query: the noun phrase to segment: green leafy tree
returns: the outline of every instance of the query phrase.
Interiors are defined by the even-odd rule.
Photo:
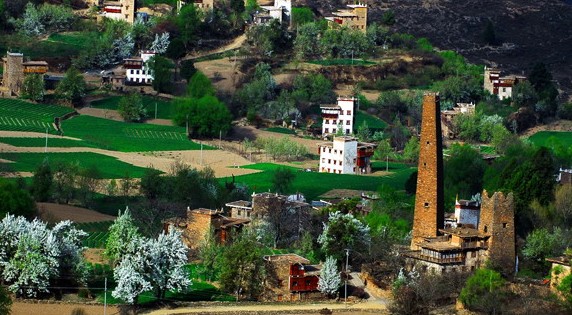
[[[494,26],[491,20],[488,20],[485,27],[483,34],[483,39],[486,44],[494,46],[498,44],[498,40],[496,34]]]
[[[42,101],[44,97],[45,93],[44,80],[43,76],[39,74],[30,74],[25,76],[22,86],[22,98],[29,99],[33,101]]]
[[[272,179],[272,189],[278,193],[282,194],[290,192],[292,184],[296,176],[294,172],[290,168],[284,167],[278,167],[274,172]]]
[[[109,236],[106,243],[104,254],[114,265],[120,262],[122,258],[130,252],[133,248],[130,249],[130,244],[134,239],[139,237],[138,228],[137,228],[128,208],[123,212],[120,211],[114,222],[109,229]]]
[[[336,96],[333,90],[333,85],[331,81],[322,74],[310,74],[306,75],[300,75],[296,76],[293,82],[293,89],[292,96],[300,103],[319,104],[335,102]]]
[[[263,288],[261,286],[264,275],[264,267],[262,257],[263,256],[261,245],[255,240],[255,234],[248,231],[243,231],[231,245],[226,247],[223,252],[221,258],[221,272],[219,282],[222,289],[226,292],[237,295],[237,299],[241,296],[245,296],[249,298],[256,298]]]
[[[191,137],[217,137],[222,134],[225,135],[231,128],[232,117],[228,109],[225,104],[221,102],[214,96],[207,95],[199,99],[187,98],[179,99],[175,101],[176,113],[173,120],[177,125],[188,126],[188,132]]]
[[[369,246],[371,242],[370,229],[368,225],[363,223],[357,219],[351,214],[345,214],[338,211],[329,214],[328,222],[324,224],[324,228],[322,233],[318,238],[318,243],[321,244],[322,249],[326,255],[335,257],[338,262],[345,256],[345,249],[352,250],[352,260],[356,257],[364,257],[367,255]]]
[[[173,90],[172,79],[172,75],[173,63],[168,59],[159,55],[155,55],[147,61],[147,66],[152,74],[153,78],[152,85],[154,90],[160,93],[169,93]]]
[[[472,310],[482,311],[490,313],[494,313],[500,311],[499,308],[501,306],[504,293],[503,288],[505,281],[498,272],[488,269],[478,269],[472,276],[468,278],[466,283],[459,296],[459,300],[468,308]]]
[[[314,21],[314,15],[312,11],[309,7],[293,7],[292,10],[292,25],[294,29],[296,29],[300,27],[300,26]]]
[[[419,155],[419,140],[416,136],[412,136],[408,141],[405,146],[404,148],[403,155],[404,159],[408,161],[408,162],[415,163],[418,161]]]
[[[179,37],[187,50],[189,49],[196,40],[201,22],[201,11],[192,3],[182,6],[180,11],[177,16],[176,23],[179,33]]]
[[[360,142],[361,141],[366,142],[371,141],[372,134],[366,121],[364,119],[364,122],[358,128],[356,135]]]
[[[565,305],[568,309],[572,309],[572,274],[569,274],[561,280],[558,286],[557,285],[557,290],[561,293],[564,299]]]
[[[74,67],[70,67],[66,72],[64,77],[57,86],[56,91],[56,95],[65,102],[75,106],[81,103],[86,91],[86,83],[82,74]]]
[[[144,120],[147,115],[147,111],[143,103],[141,95],[138,93],[131,93],[126,96],[121,98],[118,105],[118,112],[125,121],[140,122]]]
[[[152,168],[146,168],[144,174],[141,178],[140,186],[140,190],[147,200],[152,201],[158,199],[163,193],[163,188],[165,184],[161,176],[160,176],[162,172],[156,169]]]
[[[53,182],[53,174],[49,163],[47,159],[39,165],[34,174],[32,179],[31,190],[35,200],[40,202],[44,202],[48,201],[51,197]]]
[[[250,26],[245,35],[247,36],[246,42],[250,48],[251,53],[263,57],[269,57],[277,54],[291,47],[291,41],[290,36],[287,30],[286,25],[282,25],[278,19],[272,19],[271,23],[268,23]]]
[[[482,191],[483,185],[483,177],[486,169],[486,165],[479,152],[468,145],[461,145],[457,144],[451,146],[449,157],[444,162],[444,185],[446,193],[445,200],[445,205],[453,205],[457,194],[462,198],[469,198],[473,195]]]
[[[388,10],[384,12],[381,19],[381,23],[385,25],[390,26],[395,24],[395,15],[393,11],[392,10]]]
[[[384,139],[380,141],[379,141],[378,145],[374,153],[374,158],[380,160],[385,160],[391,158],[392,158],[393,152],[394,152],[390,142],[388,139]]]
[[[532,107],[538,101],[538,97],[536,92],[534,88],[529,81],[523,81],[516,84],[513,88],[512,94],[512,98],[513,104],[517,107]]]
[[[15,183],[11,182],[6,179],[0,179],[0,217],[3,217],[7,214],[12,214],[16,216],[23,216],[30,219],[36,215],[36,206],[33,200],[27,191],[20,188]]]
[[[7,290],[2,286],[0,286],[0,314],[3,315],[9,315],[11,312],[12,300]]]
[[[296,37],[294,41],[294,50],[296,58],[303,60],[312,60],[316,59],[320,57],[322,52],[321,47],[319,40],[320,32],[319,26],[315,23],[305,23],[300,25],[297,29],[297,33]]]
[[[522,254],[527,258],[541,265],[545,264],[545,258],[561,255],[568,245],[571,245],[565,240],[567,239],[561,229],[557,227],[551,230],[543,228],[533,230],[527,237],[525,245],[522,250]]]
[[[198,249],[198,256],[201,261],[201,264],[197,271],[204,276],[207,281],[212,281],[218,278],[220,271],[221,266],[219,265],[220,257],[223,252],[223,248],[217,243],[215,236],[215,232],[211,229],[208,233],[207,237],[202,241]]]
[[[215,90],[209,78],[200,71],[196,71],[191,77],[187,87],[187,95],[190,97],[199,99],[203,97],[208,95],[213,96],[215,95]]]

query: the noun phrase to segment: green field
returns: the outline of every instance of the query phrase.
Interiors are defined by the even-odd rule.
[[[65,33],[55,33],[50,35],[46,41],[51,42],[65,46],[65,45],[78,47],[78,49],[85,48],[89,45],[90,38],[93,34],[88,33],[84,32],[67,32]]]
[[[197,150],[201,148],[200,144],[188,140],[185,135],[185,128],[176,126],[163,126],[147,124],[120,122],[89,116],[79,116],[63,121],[62,126],[65,135],[82,139],[91,145],[104,149],[125,152],[156,151],[179,150]],[[206,150],[214,148],[204,145],[202,148]]]
[[[269,128],[265,128],[264,130],[271,132],[279,133],[284,134],[289,134],[293,135],[297,133],[293,130],[287,128],[279,127],[271,127]]]
[[[295,172],[296,176],[292,185],[292,192],[297,191],[305,195],[307,200],[316,200],[317,197],[332,189],[348,189],[376,191],[378,187],[384,184],[389,185],[398,190],[403,190],[405,182],[416,169],[402,164],[392,163],[392,170],[395,172],[391,175],[382,177],[378,176],[366,176],[339,174],[335,174],[312,172],[304,172],[300,169],[292,168]],[[282,165],[267,163],[249,165],[243,167],[251,169],[262,170],[263,172],[239,176],[235,178],[236,182],[247,184],[253,192],[265,192],[271,189],[272,183],[273,171]],[[222,178],[221,183],[229,178]]]
[[[157,118],[164,119],[171,119],[174,111],[173,104],[171,101],[167,101],[163,99],[147,96],[142,96],[142,100],[145,107],[147,111],[147,117],[150,119],[155,118],[155,105],[157,105]],[[91,102],[91,107],[104,109],[117,110],[120,101],[124,96],[113,96],[98,100]]]
[[[4,143],[18,147],[42,147],[46,146],[46,138],[34,138],[12,137],[0,137],[0,142]],[[64,138],[48,138],[48,142],[47,144],[48,148],[53,147],[97,147],[92,144],[85,141],[68,139]]]
[[[550,147],[554,142],[554,144],[558,143],[565,147],[569,147],[572,146],[572,132],[548,131],[541,131],[536,133],[528,138],[531,142],[538,146],[543,146]]]
[[[44,104],[37,104],[26,102],[21,100],[0,98],[0,130],[21,131],[46,132],[47,127],[50,133],[55,133],[56,131],[53,126],[54,118],[73,112],[73,108]]]
[[[79,38],[87,38],[87,36],[92,34],[80,35],[82,33],[66,33],[65,35],[55,34],[44,40],[40,40],[36,38],[23,36],[18,34],[13,34],[0,36],[0,49],[3,51],[11,50],[23,53],[25,57],[30,58],[33,60],[41,60],[44,58],[67,58],[79,55],[80,51],[86,48],[78,44],[82,42]]]
[[[378,130],[382,131],[387,127],[387,123],[380,119],[367,113],[362,111],[358,111],[356,115],[356,122],[354,128],[356,132],[363,123],[366,122],[368,126],[369,129],[373,131],[378,131]]]
[[[0,158],[15,162],[13,163],[0,163],[1,164],[7,164],[13,171],[22,172],[34,172],[41,163],[47,158],[52,165],[61,162],[77,162],[81,168],[97,167],[101,174],[101,178],[122,178],[127,174],[133,178],[139,178],[144,174],[145,168],[135,166],[121,161],[113,157],[89,152],[65,153],[7,153],[1,152]]]

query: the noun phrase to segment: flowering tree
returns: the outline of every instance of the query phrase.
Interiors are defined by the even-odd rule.
[[[335,257],[337,260],[341,259],[344,253],[345,249],[349,249],[356,253],[361,253],[364,249],[367,250],[371,242],[370,229],[368,225],[363,223],[357,219],[351,214],[343,214],[340,210],[329,214],[328,223],[324,223],[324,228],[322,233],[318,238],[318,243],[321,244],[322,248],[327,255]]]
[[[127,254],[129,253],[130,246],[135,238],[139,237],[138,230],[130,213],[127,207],[123,213],[119,212],[119,215],[109,229],[109,236],[107,240],[104,255],[108,257],[112,262],[117,263]]]
[[[327,257],[322,269],[318,283],[318,290],[324,294],[330,297],[334,295],[338,290],[341,284],[341,277],[337,267],[337,263],[335,257],[329,256],[331,257]]]
[[[187,260],[187,249],[182,241],[180,233],[171,229],[169,233],[160,235],[156,240],[140,237],[136,237],[131,240],[127,246],[126,254],[122,256],[117,267],[114,269],[114,277],[117,282],[117,288],[112,292],[112,296],[123,299],[127,302],[136,305],[138,296],[142,293],[148,291],[154,291],[157,298],[162,299],[168,290],[179,291],[188,287],[191,283],[185,267]]]
[[[151,45],[150,50],[154,51],[159,54],[162,54],[166,52],[168,47],[170,43],[169,36],[171,35],[167,32],[163,32],[165,33],[155,35],[155,38]]]
[[[71,275],[78,282],[82,282],[84,278],[81,239],[86,233],[73,227],[70,221],[63,221],[50,230],[46,224],[36,219],[30,222],[26,221],[23,217],[15,217],[8,214],[0,223],[0,269],[2,273],[2,280],[9,284],[9,289],[19,295],[30,296],[36,296],[38,292],[49,292],[48,287],[64,275]]]

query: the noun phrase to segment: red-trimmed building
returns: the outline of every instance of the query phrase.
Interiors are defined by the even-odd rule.
[[[512,97],[512,90],[514,85],[527,79],[526,76],[512,75],[501,77],[501,70],[494,68],[490,68],[485,66],[484,75],[484,89],[488,91],[492,94],[497,95],[500,100]]]
[[[318,299],[323,296],[318,290],[318,284],[321,266],[317,265],[311,265],[309,260],[298,255],[294,254],[283,254],[281,255],[272,255],[264,257],[267,274],[265,281],[265,291],[263,295],[264,299],[276,301],[296,301],[314,299]]]

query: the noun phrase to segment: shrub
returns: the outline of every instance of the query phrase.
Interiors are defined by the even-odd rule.
[[[459,298],[462,303],[470,310],[481,311],[489,313],[496,312],[501,304],[503,296],[503,288],[505,281],[498,272],[488,269],[478,269],[472,276],[468,278],[466,283],[461,292]]]

